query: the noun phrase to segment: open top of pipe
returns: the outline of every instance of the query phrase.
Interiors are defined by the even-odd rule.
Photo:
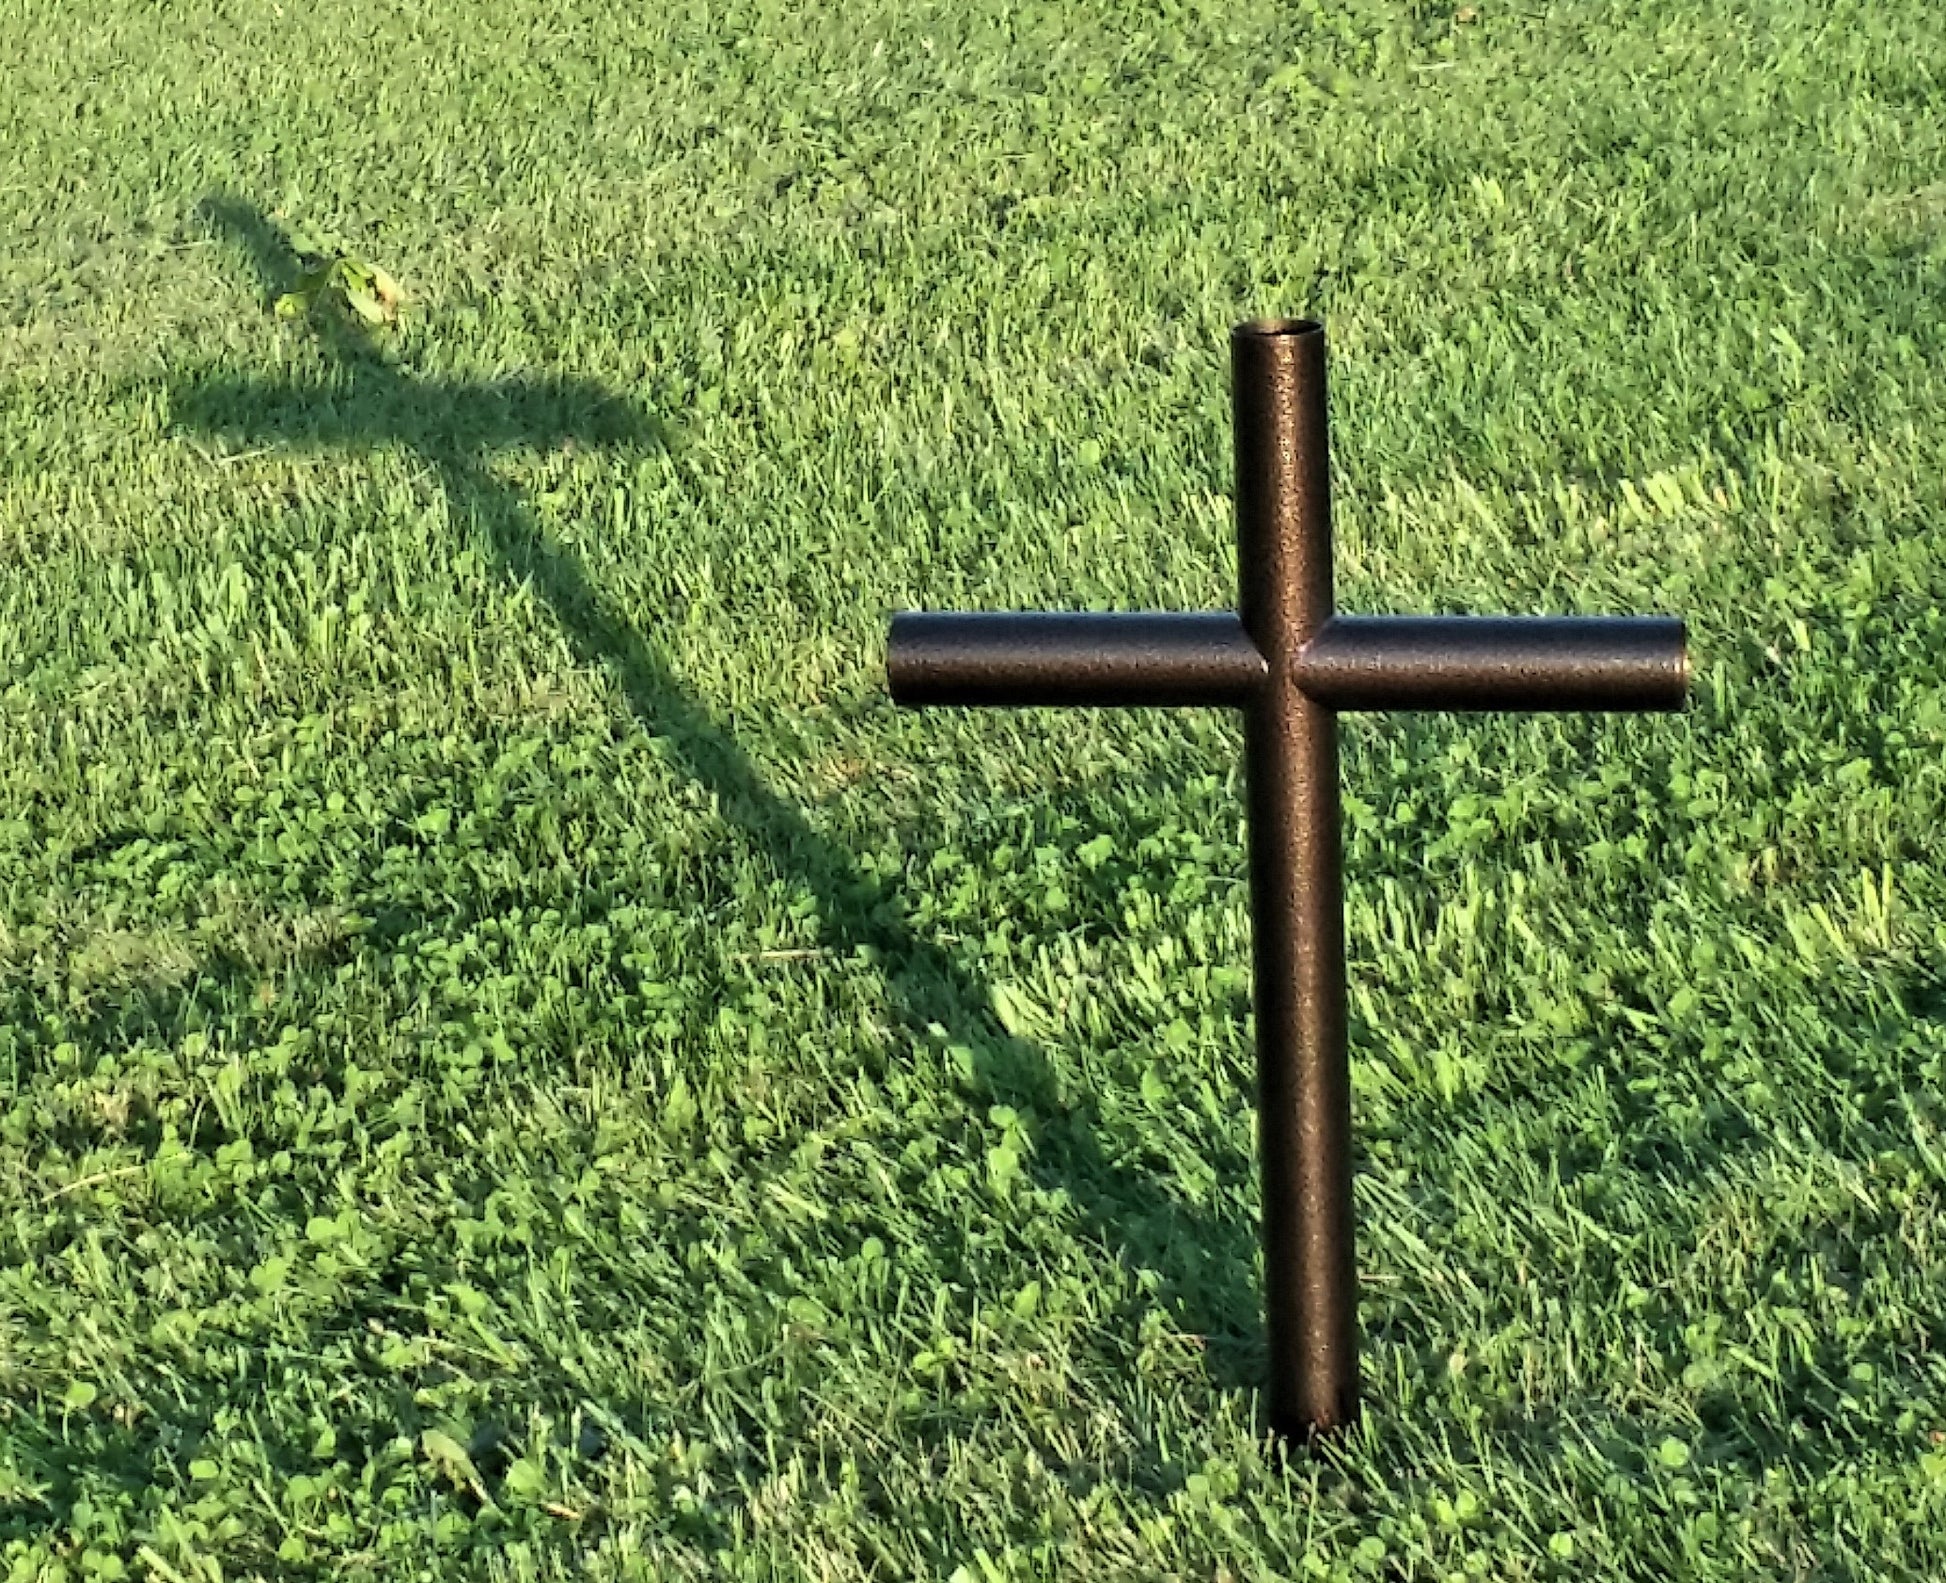
[[[1233,326],[1232,337],[1244,338],[1321,335],[1324,329],[1320,322],[1310,319],[1273,317],[1246,321]]]

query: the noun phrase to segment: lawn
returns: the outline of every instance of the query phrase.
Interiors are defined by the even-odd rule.
[[[423,3],[0,0],[0,1575],[13,1580],[459,1579],[1936,1579],[1946,1564],[1946,205],[1946,30],[1923,0],[1298,0]],[[1221,712],[895,713],[883,689],[885,621],[898,608],[1215,608],[1232,602],[1227,328],[1271,313],[1318,314],[1330,330],[1341,604],[1354,611],[1685,614],[1696,678],[1682,717],[1347,717],[1345,841],[1367,1419],[1343,1444],[1280,1460],[1263,1441],[1239,727]],[[399,322],[368,334],[274,315],[306,235],[335,237],[404,284]]]

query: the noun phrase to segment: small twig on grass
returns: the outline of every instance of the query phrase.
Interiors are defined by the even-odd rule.
[[[801,948],[793,949],[764,951],[752,953],[736,953],[726,959],[732,963],[767,962],[807,960],[831,955],[829,948]]]
[[[93,1174],[68,1183],[46,1194],[42,1200],[43,1204],[50,1203],[68,1193],[99,1184],[118,1177],[140,1173],[148,1168],[145,1163],[137,1163]]]
[[[215,466],[225,466],[270,455],[272,451],[266,447],[242,452],[217,455],[193,439],[188,442],[206,461]]]

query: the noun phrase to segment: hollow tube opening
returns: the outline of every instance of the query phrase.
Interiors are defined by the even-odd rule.
[[[1318,320],[1298,318],[1271,317],[1251,320],[1236,325],[1231,332],[1235,338],[1252,338],[1298,337],[1322,333],[1323,327]]]

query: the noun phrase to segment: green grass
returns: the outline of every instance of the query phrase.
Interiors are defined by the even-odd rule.
[[[1919,0],[1483,0],[1472,23],[1430,3],[750,4],[0,4],[0,1202],[0,1546],[10,1578],[1605,1579],[1938,1578],[1946,1564],[1946,372],[1946,31]],[[1218,607],[1231,599],[1226,329],[1273,312],[1321,313],[1331,332],[1341,601],[1347,610],[1686,613],[1698,677],[1683,718],[1348,719],[1346,833],[1368,1421],[1342,1449],[1280,1467],[1262,1443],[1238,729],[1220,714],[893,714],[882,690],[884,622],[898,607]],[[373,340],[272,316],[306,227],[333,229],[407,288],[400,327]]]

